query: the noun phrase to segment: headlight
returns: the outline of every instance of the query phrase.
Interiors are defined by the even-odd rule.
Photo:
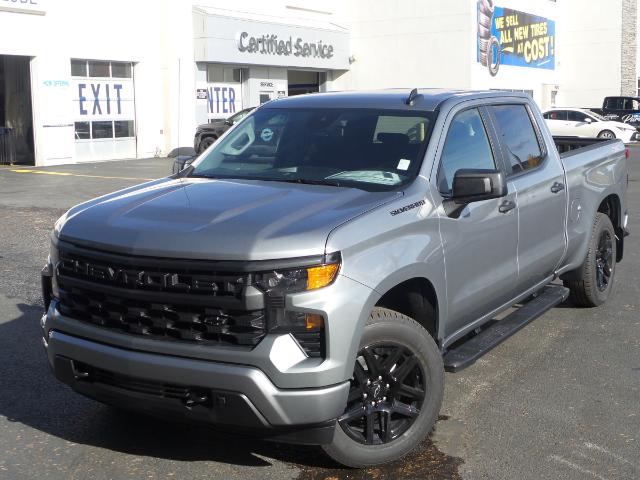
[[[317,266],[261,273],[256,275],[256,284],[271,296],[275,296],[304,291],[313,290],[330,285],[335,279],[340,267],[340,256],[335,254],[330,256],[325,264]]]
[[[59,238],[59,233],[67,219],[67,216],[68,212],[66,212],[55,222],[54,227],[54,235]]]

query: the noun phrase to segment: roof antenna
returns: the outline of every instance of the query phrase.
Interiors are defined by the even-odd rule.
[[[408,97],[405,102],[407,106],[408,105],[413,105],[414,98],[415,99],[418,95],[418,90],[419,89],[416,88],[412,89]]]

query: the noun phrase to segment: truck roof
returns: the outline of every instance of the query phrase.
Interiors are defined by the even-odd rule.
[[[444,101],[454,98],[465,100],[484,98],[509,97],[531,98],[524,93],[492,90],[486,91],[473,91],[418,88],[418,94],[409,106],[406,102],[412,89],[408,88],[367,91],[349,91],[321,93],[300,95],[273,100],[268,103],[268,107],[303,108],[375,108],[414,111],[437,111]]]

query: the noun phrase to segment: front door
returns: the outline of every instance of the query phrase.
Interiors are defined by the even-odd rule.
[[[500,169],[501,162],[496,161],[500,153],[489,139],[494,138],[478,107],[457,112],[449,124],[447,137],[440,157],[436,188],[444,202],[440,216],[440,229],[446,264],[447,302],[448,313],[445,336],[449,337],[512,298],[517,278],[518,211],[515,205],[515,190],[510,185],[508,195],[503,198],[486,200],[469,204],[460,211],[452,211],[451,201],[445,199],[450,195],[454,173],[460,169]]]
[[[496,129],[501,141],[509,182],[516,189],[519,214],[518,272],[518,290],[523,291],[536,285],[553,274],[565,252],[566,241],[565,232],[566,211],[567,205],[564,169],[556,151],[546,152],[541,134],[532,121],[532,116],[527,106],[523,104],[506,104],[489,107]]]

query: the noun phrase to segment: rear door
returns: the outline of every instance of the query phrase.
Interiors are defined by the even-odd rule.
[[[565,228],[566,214],[566,194],[564,168],[556,152],[547,152],[542,135],[528,106],[524,103],[492,105],[489,109],[499,137],[509,181],[515,188],[519,213],[518,268],[518,290],[523,291],[539,283],[554,272],[564,254],[566,242]]]
[[[464,168],[483,169],[499,169],[502,164],[495,134],[487,123],[485,109],[468,108],[451,114],[452,118],[445,127],[447,134],[440,149],[439,166],[435,180],[434,190],[439,193],[442,204],[440,215],[440,231],[446,263],[446,277],[448,314],[446,337],[453,334],[512,298],[517,276],[517,249],[518,219],[515,201],[515,192],[510,185],[507,197],[470,203],[462,208],[447,199],[451,192],[452,181],[456,171]]]
[[[569,135],[568,131],[567,118],[567,111],[561,110],[553,110],[545,113],[544,117],[547,123],[550,130],[554,136],[564,136]]]

